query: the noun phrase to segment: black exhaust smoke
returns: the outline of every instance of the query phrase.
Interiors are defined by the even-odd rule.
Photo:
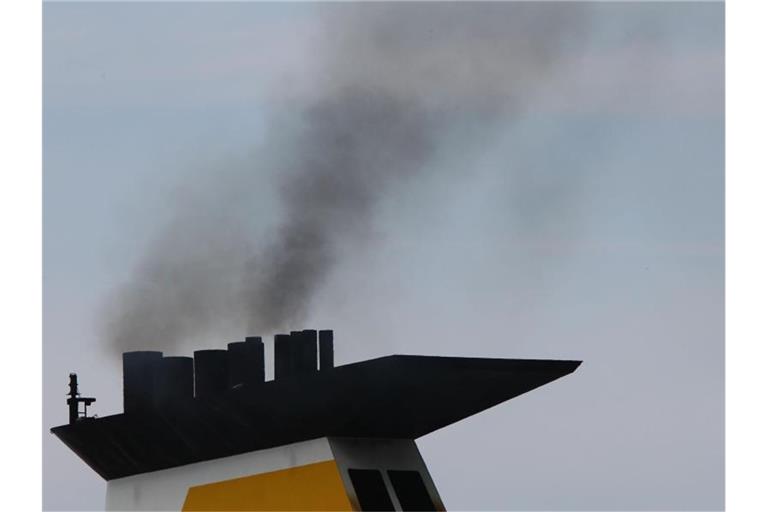
[[[299,74],[313,85],[289,94],[293,115],[281,116],[263,146],[264,155],[237,165],[217,165],[194,181],[181,183],[173,202],[177,208],[146,250],[131,279],[115,292],[105,319],[106,332],[114,348],[151,347],[169,350],[188,338],[223,334],[221,325],[277,332],[306,318],[319,291],[330,281],[339,262],[370,236],[380,200],[405,189],[443,158],[461,157],[493,147],[545,82],[562,51],[586,40],[586,5],[549,5],[525,2],[390,3],[375,5],[320,8],[318,22],[334,36],[316,49],[321,76]],[[260,215],[248,190],[263,186],[266,171],[280,177],[278,218],[271,233],[255,239],[252,221]],[[542,215],[576,198],[580,183],[569,180],[553,194],[545,194],[526,218],[550,218]],[[543,195],[537,181],[515,177],[516,191],[523,199]],[[279,106],[287,98],[281,84],[268,99]]]

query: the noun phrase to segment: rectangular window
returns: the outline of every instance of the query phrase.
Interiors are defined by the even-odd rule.
[[[416,511],[435,511],[437,510],[430,496],[419,472],[410,470],[388,470],[388,475],[397,497],[403,510],[407,512]]]
[[[353,487],[358,499],[362,512],[377,511],[394,511],[395,509],[383,479],[381,472],[377,470],[349,469],[348,471]]]

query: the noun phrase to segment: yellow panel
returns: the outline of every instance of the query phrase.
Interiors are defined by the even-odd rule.
[[[197,486],[189,488],[183,507],[184,511],[315,511],[353,511],[335,461],[331,460],[282,470]]]

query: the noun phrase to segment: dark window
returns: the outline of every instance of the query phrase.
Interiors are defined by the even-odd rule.
[[[371,511],[394,511],[395,509],[386,487],[380,471],[376,470],[349,469],[348,472],[362,511],[366,512]]]
[[[435,511],[437,510],[418,471],[406,470],[391,470],[387,472],[398,499],[403,510],[407,512],[414,511]]]

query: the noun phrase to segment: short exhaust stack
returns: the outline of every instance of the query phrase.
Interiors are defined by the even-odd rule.
[[[321,330],[319,333],[319,367],[320,371],[326,371],[332,369],[334,366],[334,339],[332,330]]]
[[[210,350],[199,350],[194,352],[194,381],[195,385],[194,394],[196,398],[208,399],[222,396],[229,390],[229,359],[228,351],[221,349],[212,349]]]
[[[163,357],[163,353],[158,351],[134,351],[123,353],[123,382],[124,412],[128,414],[137,414],[152,411],[154,398],[154,377],[156,369]]]
[[[247,337],[244,341],[229,343],[227,347],[229,374],[229,387],[234,388],[240,386],[251,386],[264,383],[265,379],[264,348],[264,344],[261,337]]]
[[[161,409],[177,404],[181,401],[193,398],[194,385],[193,370],[193,357],[164,357],[158,362],[154,377],[154,404],[156,408]]]

